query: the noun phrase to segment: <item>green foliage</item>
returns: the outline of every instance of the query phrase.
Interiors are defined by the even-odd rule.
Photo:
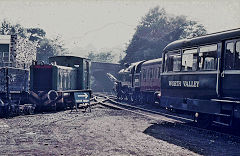
[[[120,63],[129,63],[138,61],[143,60],[147,60],[162,57],[162,51],[166,45],[173,41],[184,38],[189,37],[193,37],[200,36],[206,34],[206,31],[203,25],[199,24],[195,21],[187,20],[185,16],[172,16],[168,15],[164,9],[160,9],[158,6],[154,8],[149,10],[149,11],[142,19],[139,25],[137,26],[136,31],[126,50],[126,54],[125,58]]]
[[[57,37],[53,39],[49,39],[44,36],[46,36],[46,32],[43,29],[39,28],[25,28],[19,24],[12,24],[8,21],[4,19],[0,27],[0,34],[3,35],[15,35],[15,34],[25,39],[34,43],[36,43],[37,52],[36,57],[37,55],[37,60],[40,61],[48,62],[48,57],[50,57],[56,55],[63,55],[67,53],[67,49],[65,47],[64,49],[64,44],[60,36],[57,36]]]
[[[101,52],[96,54],[92,52],[88,53],[87,59],[88,58],[92,60],[90,61],[101,62],[110,63],[112,62],[114,57],[111,52]]]
[[[67,51],[64,47],[64,45],[59,36],[58,36],[54,39],[50,39],[44,38],[40,40],[39,41],[39,45],[37,49],[37,59],[38,61],[42,61],[46,63],[48,62],[48,58],[55,55],[62,55],[67,54]]]
[[[10,23],[10,22],[5,19],[4,19],[2,23],[1,22],[0,33],[2,35],[14,35],[16,34],[24,38],[26,38],[27,34],[26,31],[27,30],[20,25],[21,24],[16,24],[14,25]]]
[[[29,35],[29,40],[34,42],[35,41],[39,41],[43,39],[45,37],[46,33],[43,29],[37,28],[29,28],[28,30],[27,28],[27,32]]]

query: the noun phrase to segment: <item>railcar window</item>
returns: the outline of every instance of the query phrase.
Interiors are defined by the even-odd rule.
[[[195,49],[185,50],[183,51],[182,60],[182,71],[196,71],[197,69],[197,59],[198,55],[197,52],[197,48]]]
[[[181,69],[181,55],[180,54],[178,55],[173,56],[173,71],[180,71]]]
[[[238,41],[237,43],[236,41],[236,45],[235,58],[235,69],[240,69],[240,41]]]
[[[234,53],[234,43],[233,42],[229,42],[229,44],[228,42],[226,46],[225,61],[225,68],[228,69],[233,69],[233,65],[234,65],[233,61]]]
[[[207,46],[202,46],[200,47],[199,58],[198,68],[201,70],[216,70],[217,68],[217,45],[209,45]]]
[[[170,52],[165,54],[165,64],[164,68],[165,66],[164,71],[167,72],[176,71],[180,71],[181,67],[181,56],[180,51],[176,51],[174,52]]]

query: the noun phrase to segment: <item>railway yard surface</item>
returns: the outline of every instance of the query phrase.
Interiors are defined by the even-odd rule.
[[[124,110],[120,110],[102,106],[103,105],[96,105],[92,107],[92,112],[72,111],[68,110],[55,113],[48,113],[23,116],[19,116],[7,119],[0,119],[0,155],[105,155],[190,155],[240,155],[240,139],[237,137],[189,127],[183,125],[176,121],[159,116],[155,119]]]

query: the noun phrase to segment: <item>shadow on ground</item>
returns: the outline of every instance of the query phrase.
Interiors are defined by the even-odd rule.
[[[143,133],[153,137],[160,140],[168,142],[168,143],[176,145],[189,150],[195,153],[202,155],[221,155],[228,152],[229,150],[233,152],[234,153],[238,152],[236,147],[239,147],[239,143],[235,143],[237,142],[231,140],[231,138],[219,136],[218,134],[208,131],[200,130],[192,128],[189,126],[182,126],[182,125],[178,123],[165,122],[161,122],[159,123],[154,123],[143,132]]]

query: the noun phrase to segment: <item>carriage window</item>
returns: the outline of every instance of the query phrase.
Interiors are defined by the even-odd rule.
[[[174,71],[180,71],[181,67],[181,56],[180,51],[176,51],[174,52],[170,52],[165,54],[165,66],[164,70],[165,72]]]
[[[197,49],[192,49],[188,50],[184,50],[183,52],[182,59],[182,71],[196,71],[197,69],[197,58],[198,56]]]
[[[146,80],[146,70],[144,68],[143,71],[142,76],[143,80],[147,81]]]
[[[127,77],[125,77],[127,82],[131,82],[131,74],[126,74],[125,76]]]
[[[200,47],[199,57],[199,61],[198,66],[200,70],[216,70],[217,68],[217,45],[215,44],[216,45],[212,45],[204,46]]]
[[[236,45],[235,58],[235,69],[240,69],[240,41],[238,41],[237,43],[236,41]]]
[[[156,68],[153,68],[153,78],[156,78],[156,72],[157,74],[156,69]]]
[[[150,68],[149,73],[149,79],[152,79],[153,73],[152,72],[152,68]]]
[[[160,78],[161,71],[161,67],[158,67],[158,77],[156,78]]]
[[[158,68],[155,68],[155,78],[158,78]]]
[[[233,42],[229,42],[229,44],[228,42],[226,46],[225,59],[225,69],[233,69],[233,65],[234,65],[233,61],[234,53],[234,43]]]

